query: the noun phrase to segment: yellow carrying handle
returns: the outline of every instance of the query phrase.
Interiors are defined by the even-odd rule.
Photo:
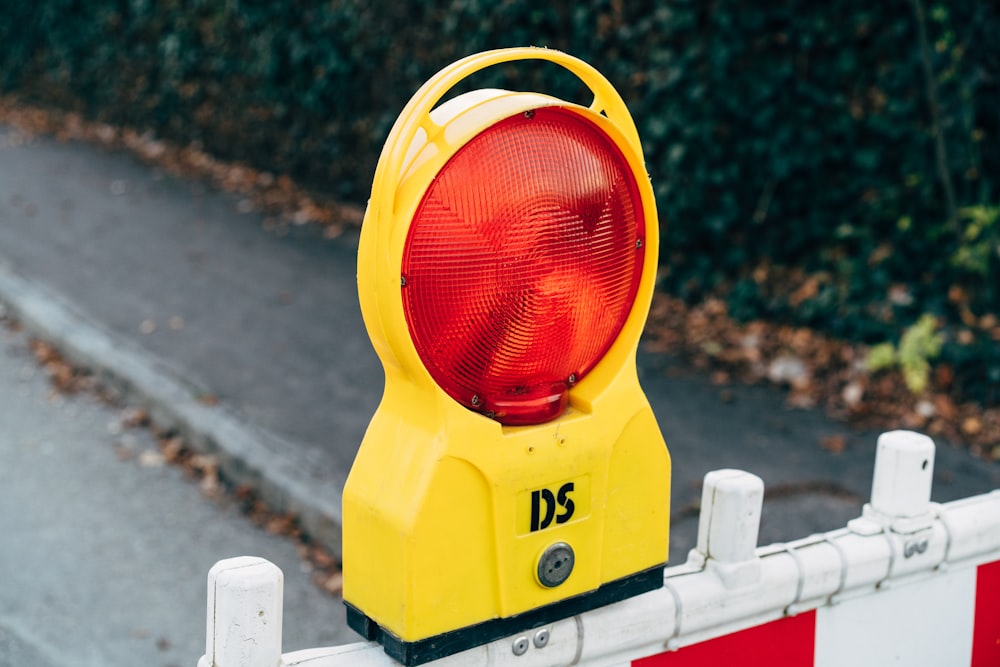
[[[407,150],[418,130],[422,127],[429,139],[440,127],[430,119],[430,112],[447,92],[468,76],[493,65],[522,60],[542,60],[558,64],[573,74],[594,93],[594,100],[589,109],[597,114],[604,113],[611,122],[617,126],[640,159],[642,155],[641,145],[635,124],[622,98],[609,81],[592,66],[561,51],[535,47],[518,47],[487,51],[472,55],[457,61],[441,70],[422,85],[405,106],[391,129],[378,162],[373,181],[372,204],[391,213],[395,206],[396,185],[393,181],[399,178]]]

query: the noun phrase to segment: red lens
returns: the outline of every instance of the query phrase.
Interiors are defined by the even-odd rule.
[[[402,296],[405,314],[415,348],[434,380],[457,402],[509,425],[536,424],[555,418],[565,410],[568,388],[584,377],[605,354],[621,330],[632,307],[642,270],[644,219],[638,186],[627,160],[615,143],[594,123],[567,109],[544,108],[499,121],[473,138],[453,155],[429,186],[410,225],[402,260]]]

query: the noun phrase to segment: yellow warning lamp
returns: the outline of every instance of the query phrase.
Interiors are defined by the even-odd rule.
[[[657,214],[636,128],[619,94],[594,68],[562,52],[533,47],[482,52],[449,65],[420,88],[395,122],[381,153],[359,245],[358,284],[365,325],[386,372],[385,393],[366,433],[343,492],[344,593],[349,625],[405,665],[415,665],[662,586],[668,547],[670,458],[636,374],[635,354],[654,288],[658,242]],[[595,96],[589,108],[533,92],[479,89],[437,104],[464,78],[491,65],[539,59],[560,65],[580,79]]]

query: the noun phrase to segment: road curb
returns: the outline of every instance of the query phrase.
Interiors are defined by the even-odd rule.
[[[342,490],[333,482],[316,480],[301,472],[311,470],[312,463],[296,453],[302,449],[290,445],[288,439],[249,423],[224,405],[206,405],[197,399],[207,391],[186,379],[162,359],[105,329],[56,293],[16,272],[10,263],[0,256],[0,303],[32,334],[56,347],[68,360],[93,372],[101,383],[120,393],[123,398],[146,409],[158,425],[177,430],[197,452],[217,456],[222,474],[235,485],[249,484],[273,510],[295,514],[303,530],[310,538],[339,555],[341,551],[341,512]]]

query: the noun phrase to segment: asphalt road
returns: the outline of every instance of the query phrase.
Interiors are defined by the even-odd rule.
[[[131,156],[80,144],[28,137],[0,125],[0,301],[38,336],[52,340],[124,388],[128,400],[151,405],[165,420],[178,419],[196,442],[223,453],[232,475],[260,483],[269,499],[304,514],[303,523],[335,547],[340,489],[382,389],[382,372],[366,336],[358,308],[355,277],[356,234],[326,241],[316,230],[298,227],[285,236],[264,230],[262,220],[236,198],[146,167]],[[79,580],[96,578],[127,593],[157,595],[179,578],[199,591],[211,562],[236,553],[224,539],[195,561],[175,562],[160,558],[216,533],[216,523],[235,519],[216,507],[187,529],[163,519],[145,524],[151,543],[136,555],[127,551],[142,538],[137,526],[100,513],[139,507],[179,507],[202,503],[196,488],[172,479],[173,472],[124,466],[108,453],[102,408],[73,399],[74,417],[36,397],[52,415],[26,423],[19,407],[0,419],[18,421],[20,449],[18,473],[5,462],[0,471],[12,480],[0,487],[0,508],[21,507],[0,528],[4,572],[32,565],[55,590],[57,572],[67,579],[67,593],[84,602],[86,595],[73,592]],[[839,527],[858,514],[869,493],[877,433],[855,431],[816,412],[787,409],[781,392],[761,387],[729,387],[724,401],[718,388],[673,359],[641,353],[640,376],[673,458],[671,564],[681,562],[694,543],[702,477],[713,468],[740,468],[762,476],[767,488],[760,543],[792,539]],[[934,499],[944,501],[1000,488],[1000,466],[974,458],[960,449],[938,442]],[[0,645],[35,651],[33,637],[53,621],[37,610],[26,615],[15,607],[0,616]],[[140,623],[151,634],[135,638],[134,601],[116,606],[123,640],[94,634],[89,643],[125,657],[130,647],[163,635],[152,621]],[[189,646],[182,637],[201,639],[198,593],[176,603],[190,624],[168,636],[171,647]],[[102,568],[96,556],[114,551],[104,543],[122,545],[130,569]],[[54,472],[63,440],[90,463]],[[45,589],[37,595],[0,593],[0,604],[27,604],[28,598],[45,601]],[[845,451],[835,454],[819,446],[823,437],[843,435]],[[94,541],[59,532],[67,524],[91,527]],[[116,493],[88,479],[131,480],[133,484]],[[0,382],[25,373],[26,359],[0,370]],[[13,534],[44,525],[53,525],[45,540]],[[258,439],[264,444],[245,455],[228,449]],[[155,484],[178,484],[167,501]],[[206,394],[220,399],[215,408],[198,404]],[[90,548],[87,569],[73,555]],[[98,445],[80,445],[90,431]],[[194,539],[173,540],[190,529]],[[200,427],[216,434],[199,439]],[[94,486],[97,498],[81,495]],[[39,566],[52,557],[54,567]]]
[[[318,590],[299,558],[294,545],[255,526],[232,504],[203,498],[198,485],[156,457],[156,445],[148,430],[122,428],[122,412],[87,394],[68,396],[56,393],[28,350],[27,335],[0,327],[0,667],[191,667],[205,650],[206,572],[218,559],[245,554],[260,555],[276,563],[285,573],[285,647],[289,650],[356,640],[345,624],[342,601]],[[123,449],[132,452],[127,461],[118,456]]]

